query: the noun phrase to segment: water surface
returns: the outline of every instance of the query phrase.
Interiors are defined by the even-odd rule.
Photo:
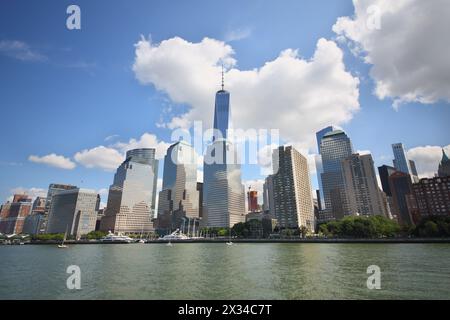
[[[329,244],[291,243],[237,244],[229,247],[222,243],[198,243],[194,244],[175,244],[171,247],[162,244],[84,245],[72,245],[67,249],[59,249],[51,245],[0,246],[0,299],[247,299],[450,299],[450,244]],[[81,290],[69,290],[66,286],[67,275],[66,268],[70,265],[78,265],[81,270]],[[378,265],[381,269],[381,290],[368,290],[366,283],[368,275],[366,271],[369,265]]]

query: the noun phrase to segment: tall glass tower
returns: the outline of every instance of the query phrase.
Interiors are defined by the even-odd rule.
[[[317,156],[315,160],[317,176],[320,198],[320,206],[321,208],[325,208],[324,196],[321,175],[323,172],[323,168],[322,164],[321,157]],[[325,128],[320,130],[321,131],[316,132],[316,137],[318,150],[318,154],[320,155],[321,152],[320,147],[322,139],[324,135],[335,130],[337,130],[337,128],[333,126],[329,126]]]
[[[321,175],[324,196],[325,210],[324,220],[335,219],[340,219],[349,212],[345,191],[345,184],[342,169],[342,161],[353,154],[353,148],[349,137],[341,130],[335,130],[330,132],[329,132],[322,137],[320,145],[320,152],[322,159],[322,163],[323,171]]]
[[[222,78],[222,89],[216,93],[214,120],[214,129],[217,130],[212,143],[207,149],[204,165],[204,174],[203,197],[204,201],[203,212],[203,220],[206,227],[232,227],[234,224],[245,221],[245,192],[241,180],[241,169],[237,159],[237,154],[233,145],[228,139],[227,131],[230,127],[231,114],[230,109],[230,93],[224,90],[223,77]],[[220,132],[220,136],[216,135]]]
[[[100,229],[104,231],[120,232],[129,234],[154,231],[152,222],[154,205],[153,200],[156,189],[155,167],[151,163],[158,165],[158,160],[145,160],[145,157],[135,156],[143,149],[137,149],[127,153],[126,159],[118,168],[114,177],[113,183],[110,187],[107,206],[104,217],[102,219]],[[154,153],[154,149],[149,149],[144,154]]]

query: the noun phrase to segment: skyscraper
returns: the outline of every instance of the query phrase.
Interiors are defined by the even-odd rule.
[[[95,191],[86,189],[77,189],[79,188],[61,191],[53,195],[51,209],[49,213],[47,228],[47,233],[63,233],[67,231],[69,235],[73,235],[79,237],[95,230],[95,226],[97,217],[96,205],[97,201],[97,194]]]
[[[450,176],[450,161],[443,148],[442,151],[442,158],[438,168],[438,176],[441,177],[445,177]]]
[[[249,212],[254,212],[258,211],[258,195],[256,190],[251,190],[249,189],[247,193],[248,211]]]
[[[152,148],[141,148],[137,149],[133,149],[126,152],[126,159],[130,159],[133,162],[137,163],[146,164],[152,166],[153,172],[153,185],[157,187],[158,172],[159,162],[156,158],[156,150]],[[154,216],[156,203],[156,196],[157,188],[155,187],[152,194],[151,205],[152,212],[152,216]]]
[[[319,193],[318,202],[319,200],[318,206],[321,210],[325,207],[323,189],[321,175],[323,172],[323,168],[322,161],[320,156],[321,152],[321,147],[320,147],[322,139],[324,135],[338,129],[334,126],[329,126],[325,128],[320,130],[321,131],[316,132],[316,136],[318,152],[318,156],[316,156],[315,160],[316,168],[316,172],[319,188]]]
[[[174,229],[181,228],[181,223],[187,221],[184,225],[194,226],[199,224],[200,213],[199,200],[199,190],[197,190],[197,156],[194,149],[187,142],[181,141],[170,146],[167,151],[164,161],[163,183],[162,190],[159,194],[158,217],[159,228],[168,229]],[[165,225],[159,221],[169,223],[171,225]],[[178,213],[175,220],[174,213]],[[170,217],[162,217],[167,214]]]
[[[105,211],[105,215],[102,219],[100,229],[104,231],[119,232],[127,234],[153,231],[153,223],[152,223],[154,203],[156,185],[155,168],[158,164],[157,160],[149,160],[137,155],[132,150],[127,153],[126,160],[120,165],[115,174],[113,184],[110,186],[107,207]],[[146,154],[154,153],[154,149],[147,149]]]
[[[285,228],[293,229],[301,227],[306,227],[310,232],[314,232],[315,226],[315,220],[313,203],[307,159],[291,146],[282,146],[274,150],[274,156],[278,159],[276,167],[274,168],[273,183],[274,213],[280,227]]]
[[[275,218],[274,207],[274,202],[273,181],[273,175],[269,175],[265,180],[263,187],[263,191],[264,211],[265,213],[270,215],[273,218]]]
[[[351,214],[368,215],[382,215],[388,217],[387,209],[383,200],[382,193],[378,186],[372,157],[370,154],[364,155],[354,154],[342,161],[343,174],[344,178],[349,209]]]
[[[228,130],[230,127],[231,115],[229,102],[230,98],[229,92],[224,90],[223,80],[222,83],[222,89],[216,93],[214,119],[214,129],[216,133],[213,138],[212,144],[207,148],[204,165],[204,190],[203,194],[204,204],[203,208],[204,212],[203,220],[207,227],[232,227],[234,224],[245,221],[245,192],[241,180],[241,169],[237,159],[237,154],[235,148],[231,142],[227,140],[228,136]]]
[[[321,139],[320,152],[322,160],[323,172],[321,175],[324,197],[325,208],[322,220],[339,219],[349,213],[345,191],[345,185],[342,170],[342,161],[353,154],[353,148],[349,137],[341,130],[335,130],[325,134]]]
[[[394,158],[393,162],[394,166],[397,170],[398,171],[409,174],[411,175],[412,173],[409,160],[407,158],[406,153],[404,147],[402,143],[394,143],[396,144],[392,144],[393,154],[394,154]]]
[[[413,223],[413,219],[408,207],[409,196],[412,195],[412,184],[410,175],[401,171],[397,171],[389,176],[389,181],[390,189],[392,193],[393,203],[391,210],[392,214],[396,217],[399,223],[405,225],[410,225]]]

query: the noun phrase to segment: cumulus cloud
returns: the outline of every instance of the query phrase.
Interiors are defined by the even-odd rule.
[[[407,151],[407,155],[409,159],[415,162],[418,173],[421,178],[429,177],[433,177],[437,173],[439,164],[442,158],[442,147],[438,146],[420,146],[411,149]],[[444,148],[448,156],[450,154],[450,145],[448,145]]]
[[[156,148],[156,159],[163,159],[170,144],[163,141],[159,141],[156,135],[148,133],[144,133],[139,139],[132,138],[127,142],[119,142],[113,145],[113,147],[119,150],[123,153],[127,153],[125,152],[132,149],[143,148]]]
[[[450,51],[450,43],[447,39],[450,28],[450,7],[447,0],[424,1],[420,0],[353,0],[354,8],[354,17],[340,17],[332,28],[340,40],[348,41],[353,53],[363,58],[365,62],[372,65],[370,74],[375,83],[375,94],[379,99],[390,98],[394,99],[394,107],[406,102],[433,103],[441,99],[450,101],[450,61],[447,56]],[[375,21],[380,21],[378,29]]]
[[[76,153],[73,158],[79,163],[88,168],[100,168],[109,171],[115,170],[121,163],[124,159],[123,155],[115,149],[103,146],[99,146],[91,149],[86,149]]]
[[[89,149],[82,150],[74,155],[74,159],[79,163],[88,168],[99,168],[108,171],[114,171],[125,159],[125,155],[128,150],[139,148],[156,148],[156,158],[161,159],[163,158],[170,144],[159,140],[154,134],[145,133],[138,139],[132,138],[125,142],[120,142],[107,146],[102,145]]]
[[[50,166],[63,169],[71,170],[75,168],[76,164],[68,158],[67,158],[63,156],[52,153],[52,154],[47,155],[40,157],[41,156],[31,155],[28,157],[29,161],[36,163],[44,164]]]
[[[29,45],[24,42],[15,40],[2,40],[0,43],[0,54],[2,54],[15,59],[23,61],[43,61],[48,59],[45,56],[31,49]]]
[[[172,128],[179,127],[189,127],[194,120],[202,120],[206,126],[211,127],[214,107],[214,94],[219,88],[222,61],[227,68],[225,76],[225,88],[231,92],[231,105],[234,127],[244,129],[252,128],[257,129],[280,129],[280,136],[289,141],[300,142],[311,149],[315,144],[314,132],[323,127],[332,124],[343,124],[352,119],[353,114],[359,110],[359,80],[347,71],[343,62],[343,53],[335,42],[324,39],[319,40],[313,57],[308,60],[301,58],[297,50],[287,49],[281,52],[278,57],[253,70],[241,70],[237,68],[232,47],[218,40],[205,38],[200,42],[194,44],[176,36],[157,44],[142,38],[136,45],[133,69],[136,77],[142,84],[152,85],[157,89],[166,93],[173,102],[190,105],[189,111],[174,118],[166,127]]]

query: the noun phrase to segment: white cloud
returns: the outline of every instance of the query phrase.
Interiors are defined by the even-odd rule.
[[[24,42],[15,40],[11,41],[12,40],[2,40],[0,43],[0,53],[18,60],[25,61],[43,61],[48,59],[45,56],[31,49],[29,45]]]
[[[407,157],[415,162],[418,173],[421,178],[429,177],[433,177],[437,173],[439,164],[442,158],[442,147],[438,146],[420,146],[411,149],[407,151]],[[447,154],[450,154],[450,145],[448,145],[444,148]]]
[[[170,144],[170,143],[159,141],[155,134],[145,133],[138,139],[131,138],[128,142],[119,142],[111,146],[119,150],[123,153],[127,153],[125,152],[132,149],[143,148],[156,148],[156,159],[163,159]]]
[[[225,36],[225,41],[228,42],[241,40],[247,38],[251,35],[252,31],[252,29],[248,27],[243,27],[245,28],[240,28],[228,31]]]
[[[98,168],[103,169],[108,171],[112,171],[116,169],[121,163],[124,159],[124,156],[120,152],[115,149],[103,146],[99,146],[91,149],[86,149],[76,153],[73,158],[79,163],[83,165],[88,168]]]
[[[37,197],[46,197],[47,195],[47,191],[46,189],[33,187],[31,188],[17,187],[10,190],[11,194],[25,194],[29,196],[34,200]],[[12,197],[8,200],[12,201]]]
[[[447,39],[450,28],[450,7],[447,0],[424,1],[420,0],[353,0],[355,11],[353,17],[340,17],[332,28],[338,35],[338,39],[347,40],[353,53],[364,58],[365,62],[372,64],[370,74],[376,83],[375,94],[379,99],[393,98],[395,107],[404,102],[417,101],[423,103],[433,103],[441,99],[450,101],[450,61],[447,56],[450,51],[450,43]],[[377,10],[380,14],[380,29],[369,28]]]
[[[139,148],[156,148],[156,158],[161,159],[163,158],[170,144],[159,140],[154,134],[145,133],[138,139],[133,138],[126,142],[118,142],[109,146],[105,146],[101,145],[90,149],[86,149],[76,153],[74,159],[79,163],[88,168],[99,168],[108,171],[114,171],[125,159],[125,155],[128,150]]]
[[[68,158],[53,153],[51,154],[40,157],[35,155],[30,155],[28,159],[30,161],[35,163],[46,164],[46,165],[58,168],[70,170],[74,169],[76,166],[76,164]]]
[[[231,106],[235,128],[280,129],[280,136],[289,141],[301,142],[310,148],[315,146],[315,131],[327,125],[345,123],[352,119],[353,114],[359,110],[359,80],[346,71],[343,61],[343,53],[333,41],[320,39],[313,57],[309,60],[302,59],[296,50],[286,49],[276,59],[266,62],[260,69],[240,70],[234,67],[233,50],[231,46],[217,40],[206,38],[198,43],[192,43],[177,37],[154,44],[150,40],[142,39],[136,44],[136,55],[133,67],[136,77],[142,84],[151,84],[157,89],[167,93],[173,102],[187,104],[192,107],[187,113],[175,118],[168,124],[169,128],[190,126],[193,120],[202,120],[207,128],[212,124],[214,104],[214,93],[220,86],[221,61],[232,68],[225,73],[225,86],[231,93]]]

